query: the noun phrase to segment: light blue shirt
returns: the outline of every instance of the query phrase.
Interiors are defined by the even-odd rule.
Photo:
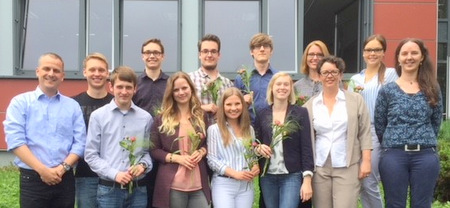
[[[132,103],[128,112],[122,112],[118,107],[113,99],[110,103],[94,111],[91,115],[89,123],[88,130],[85,154],[85,160],[93,171],[98,174],[100,178],[112,181],[114,181],[118,172],[126,171],[130,166],[129,151],[120,146],[120,141],[128,137],[136,137],[138,145],[141,141],[149,142],[150,129],[153,119],[149,113]],[[139,158],[142,157],[139,161],[148,164],[147,173],[152,169],[152,162],[149,153],[149,147],[138,146],[133,153]],[[144,176],[142,175],[138,180]]]
[[[360,93],[363,97],[369,110],[371,122],[373,125],[374,121],[374,114],[376,101],[379,91],[382,87],[388,83],[396,81],[399,78],[394,68],[386,68],[384,77],[384,81],[381,85],[379,82],[378,74],[372,77],[372,79],[365,83],[365,78],[366,68],[359,73],[352,76],[350,80],[354,83],[349,85],[348,90],[354,92],[354,87],[360,86],[364,88]]]
[[[46,96],[38,86],[35,91],[28,92],[15,96],[11,101],[6,112],[6,118],[4,122],[5,135],[8,151],[11,151],[21,146],[26,145],[37,159],[49,168],[57,166],[62,163],[67,156],[72,153],[82,157],[84,150],[86,138],[86,130],[81,109],[78,103],[73,99],[63,95],[58,92],[55,96],[51,97]],[[15,163],[18,167],[28,169],[33,169],[16,157]]]
[[[207,133],[207,140],[208,150],[207,161],[209,166],[215,173],[220,175],[224,175],[227,167],[228,167],[236,171],[241,171],[247,168],[248,166],[244,157],[245,149],[244,145],[241,139],[237,138],[230,127],[227,127],[231,134],[231,141],[229,145],[225,147],[218,125],[219,124],[214,124],[209,127]],[[251,129],[252,135],[254,139],[254,132],[252,127]]]

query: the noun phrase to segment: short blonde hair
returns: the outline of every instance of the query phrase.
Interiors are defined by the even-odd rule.
[[[93,52],[95,53],[90,54],[84,59],[83,64],[83,68],[86,68],[86,63],[91,59],[96,59],[101,61],[105,63],[106,64],[106,68],[107,70],[109,69],[109,65],[107,59],[103,54],[97,52]]]
[[[293,81],[291,77],[288,73],[282,72],[278,72],[272,77],[268,85],[266,97],[267,101],[269,105],[272,105],[274,101],[273,90],[273,86],[276,80],[281,77],[288,77],[290,82],[290,92],[288,100],[289,104],[295,104],[296,101],[294,88],[293,85]]]

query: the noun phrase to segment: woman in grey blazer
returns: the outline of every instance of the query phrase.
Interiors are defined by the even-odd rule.
[[[313,202],[314,207],[327,208],[356,208],[361,186],[361,180],[369,175],[371,171],[371,154],[372,144],[370,130],[370,116],[365,103],[361,95],[339,89],[339,84],[342,78],[345,67],[344,61],[340,58],[333,56],[323,57],[318,66],[318,70],[323,88],[322,92],[310,99],[305,105],[308,111],[314,131],[313,138],[316,172],[313,178],[313,189],[314,193]]]

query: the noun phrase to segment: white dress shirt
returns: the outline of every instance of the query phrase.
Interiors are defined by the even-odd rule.
[[[348,119],[345,96],[342,90],[339,90],[336,96],[336,102],[333,108],[333,112],[330,114],[326,106],[323,101],[323,91],[313,101],[313,125],[316,132],[316,139],[315,143],[316,151],[316,166],[322,167],[325,163],[329,154],[331,159],[332,167],[337,168],[342,167],[346,167],[347,137],[347,129]]]

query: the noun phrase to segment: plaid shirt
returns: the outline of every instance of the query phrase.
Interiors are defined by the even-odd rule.
[[[189,73],[189,75],[195,86],[197,92],[196,93],[202,104],[203,105],[213,103],[213,99],[211,94],[209,93],[201,93],[207,89],[206,84],[210,81],[212,81],[211,77],[204,72],[200,67],[198,70],[193,72]],[[223,93],[227,88],[232,87],[233,87],[233,82],[227,78],[220,75],[220,73],[219,72],[217,79],[221,79],[222,81],[222,86],[220,90],[219,91],[219,96],[218,100],[220,100],[220,98]],[[212,114],[208,114],[208,119],[210,122],[210,124],[216,123],[210,121],[214,121],[213,115]]]

